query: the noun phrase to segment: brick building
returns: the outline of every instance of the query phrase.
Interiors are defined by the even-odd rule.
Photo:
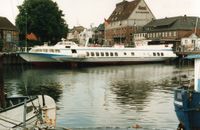
[[[16,46],[17,42],[18,44],[19,38],[19,33],[17,29],[8,19],[4,17],[0,17],[0,51],[11,51],[15,50]]]
[[[188,16],[184,15],[186,16],[181,16],[165,18],[161,19],[155,19],[150,22],[143,27],[142,29],[137,31],[134,35],[134,39],[135,41],[147,39],[149,40],[153,40],[151,41],[156,44],[157,43],[180,43],[182,37],[189,37],[195,30],[195,26],[196,28],[196,34],[199,35],[200,35],[200,20],[198,17],[194,17]]]
[[[123,0],[123,1],[117,4],[116,3],[116,7],[108,19],[105,24],[105,41],[112,45],[113,44],[117,43],[132,44],[133,33],[139,28],[143,26],[149,22],[153,19],[156,19],[147,5],[144,0],[135,0],[130,2],[128,1]]]

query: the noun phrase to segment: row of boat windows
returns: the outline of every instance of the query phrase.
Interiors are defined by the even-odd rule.
[[[60,50],[58,49],[35,49],[31,52],[49,52],[56,53],[60,53]]]
[[[86,52],[86,56],[98,56],[96,57],[101,56],[118,56],[118,53],[116,52]],[[164,56],[164,53],[162,52],[153,52],[153,56]],[[129,53],[132,55],[130,56],[135,56],[135,53],[133,52]],[[125,56],[128,54],[125,52],[122,54]],[[152,54],[148,53],[149,56]],[[145,52],[144,54],[146,54]]]
[[[118,56],[118,53],[116,52],[86,52],[86,55],[89,56],[98,56],[96,57],[101,56]],[[35,52],[49,52],[56,53],[60,53],[60,50],[58,49],[36,49],[32,51]],[[153,56],[164,56],[164,53],[162,52],[153,52]],[[77,53],[77,51],[73,49],[72,48],[72,53]],[[133,52],[129,53],[132,55],[130,56],[135,56],[135,53]],[[124,52],[123,55],[126,56],[127,54],[127,52]],[[147,54],[150,55],[150,53]]]

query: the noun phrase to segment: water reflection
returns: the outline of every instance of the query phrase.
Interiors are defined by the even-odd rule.
[[[52,97],[53,97],[57,102],[62,92],[62,87],[63,87],[54,77],[53,71],[43,70],[45,71],[40,70],[30,69],[23,69],[19,66],[17,67],[13,68],[5,68],[4,73],[5,81],[5,86],[8,96],[21,95],[35,95],[46,94]]]
[[[43,93],[48,94],[57,100],[57,105],[59,108],[57,112],[57,125],[70,128],[108,127],[121,127],[125,128],[134,124],[140,124],[144,128],[157,129],[161,129],[165,128],[170,129],[176,129],[178,122],[175,115],[173,105],[173,88],[177,86],[172,79],[177,76],[179,69],[172,65],[154,64],[149,64],[147,65],[115,66],[111,67],[79,68],[81,69],[67,70],[63,69],[43,70],[34,69],[20,70],[5,70],[6,88],[10,95],[19,94],[39,94]],[[15,74],[9,75],[10,72],[15,72]]]

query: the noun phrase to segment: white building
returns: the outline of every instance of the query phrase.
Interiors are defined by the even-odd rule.
[[[181,46],[184,47],[184,50],[191,51],[196,50],[200,50],[200,39],[197,35],[193,33],[193,34],[188,37],[182,38],[181,41]]]

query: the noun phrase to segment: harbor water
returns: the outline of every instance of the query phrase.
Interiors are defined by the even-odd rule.
[[[178,86],[178,76],[180,75],[180,71],[186,73],[193,73],[192,67],[180,68],[174,65],[154,64],[148,64],[144,65],[113,66],[103,67],[82,68],[70,69],[41,69],[27,68],[23,66],[13,67],[4,67],[4,75],[5,89],[8,96],[23,95],[47,94],[51,96],[56,100],[57,106],[57,126],[67,128],[80,128],[84,129],[99,128],[131,128],[137,125],[143,129],[170,130],[175,130],[179,122],[176,117],[173,104],[174,88]]]

